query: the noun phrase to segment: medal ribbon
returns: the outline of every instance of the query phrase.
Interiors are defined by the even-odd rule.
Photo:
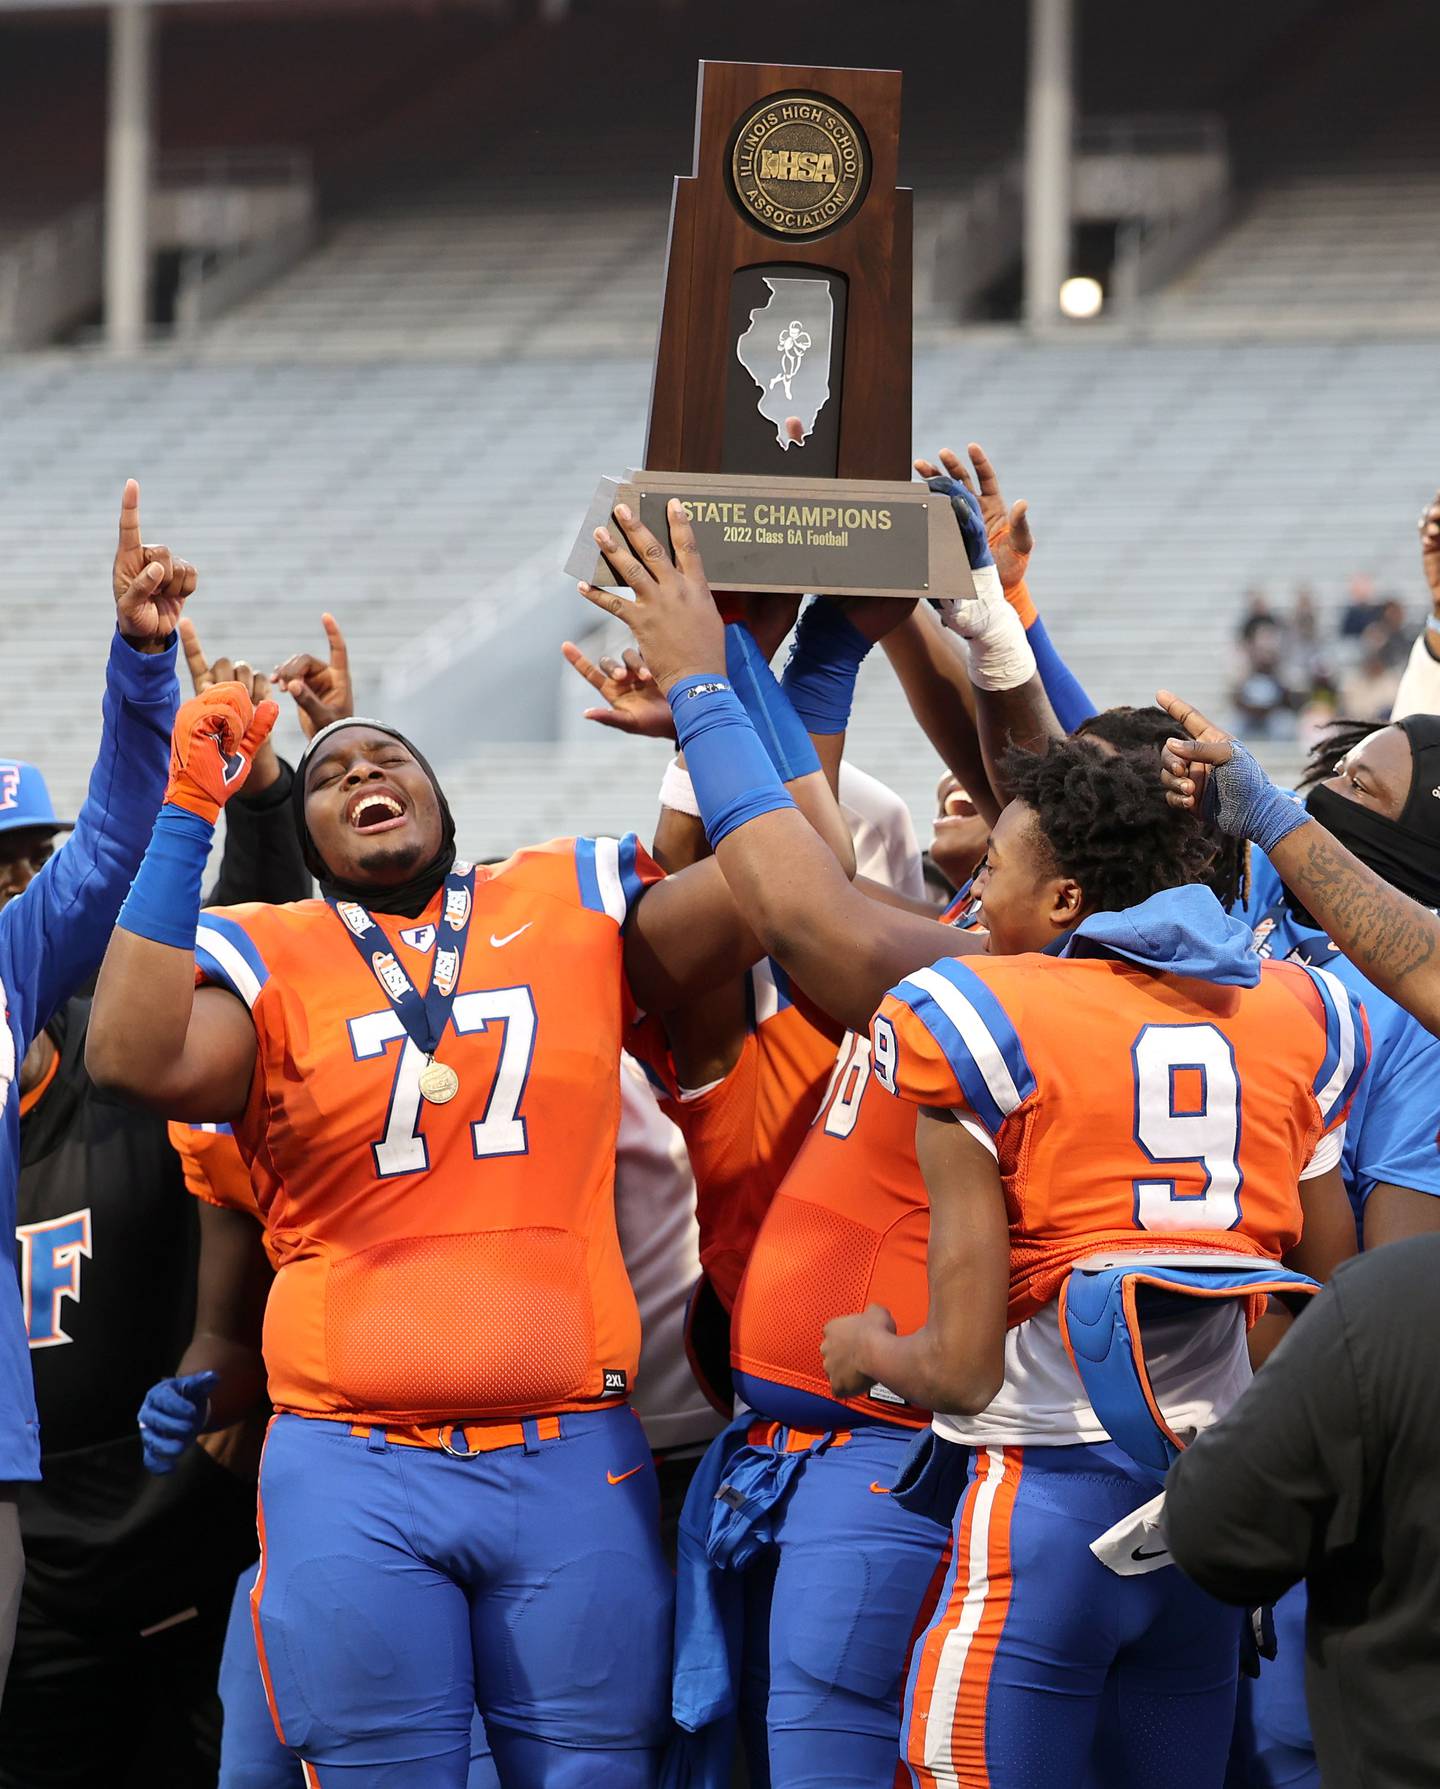
[[[475,871],[472,864],[456,864],[446,879],[428,991],[422,998],[380,925],[360,903],[324,897],[404,1025],[407,1035],[427,1058],[432,1058],[449,1022],[460,977],[469,925],[473,914]]]

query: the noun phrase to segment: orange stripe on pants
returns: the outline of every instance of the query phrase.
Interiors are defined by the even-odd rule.
[[[967,1489],[956,1543],[957,1567],[947,1607],[924,1639],[909,1726],[905,1736],[906,1760],[920,1789],[989,1789],[990,1779],[985,1757],[985,1720],[988,1685],[1011,1597],[1010,1526],[1021,1474],[1022,1449],[992,1447],[977,1455],[977,1473]]]
[[[287,1744],[274,1694],[271,1673],[264,1643],[260,1617],[260,1608],[266,1577],[267,1556],[265,1519],[262,1498],[257,1485],[257,1529],[260,1549],[259,1566],[255,1582],[250,1593],[251,1616],[259,1666],[268,1706],[278,1739],[282,1745]],[[273,1416],[267,1426],[266,1446],[275,1420]],[[263,1482],[264,1451],[262,1447],[260,1467]]]

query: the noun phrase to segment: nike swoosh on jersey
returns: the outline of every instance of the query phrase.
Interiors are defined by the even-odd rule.
[[[503,947],[516,939],[529,929],[534,922],[526,922],[526,924],[512,932],[502,937],[498,937],[492,933],[489,938],[491,946],[498,949]]]
[[[1164,1557],[1168,1554],[1169,1548],[1163,1547],[1155,1550],[1147,1550],[1136,1548],[1132,1550],[1131,1559],[1138,1562]]]
[[[894,1487],[887,1487],[882,1485],[877,1481],[872,1481],[869,1487],[870,1492],[874,1494],[889,1494]]]
[[[618,1475],[607,1470],[607,1482],[612,1486],[620,1483],[643,1470],[645,1462]]]

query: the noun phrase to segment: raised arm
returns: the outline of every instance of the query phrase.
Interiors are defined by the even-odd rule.
[[[228,906],[254,902],[278,904],[305,899],[313,892],[292,807],[293,770],[278,755],[268,737],[257,752],[251,770],[236,798],[227,808],[223,852],[217,881],[205,899],[205,906]],[[244,662],[223,657],[209,661],[192,620],[182,619],[179,634],[196,696],[218,683],[236,681],[256,706],[271,697],[270,679]]]
[[[964,541],[973,585],[973,596],[952,604],[945,623],[966,642],[969,679],[974,691],[976,725],[989,783],[1000,806],[1008,800],[1001,761],[1012,745],[1039,751],[1046,740],[1063,732],[1051,706],[1020,616],[1006,597],[977,493],[962,475],[960,459],[947,448],[939,456],[947,470],[942,472],[930,462],[916,461],[917,470],[926,469],[930,490],[949,501]]]
[[[11,937],[11,957],[19,972],[8,998],[20,1008],[20,1025],[27,1038],[42,1028],[61,1001],[95,972],[119,907],[143,856],[163,793],[170,735],[179,695],[175,671],[175,631],[181,608],[196,584],[195,568],[163,546],[145,545],[141,540],[138,483],[129,480],[122,496],[118,545],[112,576],[117,623],[107,667],[100,749],[71,840],[4,910],[0,922]]]
[[[1379,877],[1273,783],[1245,747],[1211,723],[1182,697],[1160,690],[1157,699],[1188,737],[1171,740],[1162,754],[1162,776],[1172,805],[1201,810],[1222,832],[1257,843],[1316,922],[1365,975],[1435,1034],[1440,1036],[1440,919]]]
[[[1430,593],[1432,611],[1425,628],[1415,642],[1392,707],[1391,720],[1397,721],[1417,713],[1440,713],[1440,492],[1419,517],[1422,573]]]
[[[627,967],[662,981],[705,950],[704,928],[722,945],[747,925],[761,950],[776,957],[817,1004],[846,1026],[863,1028],[889,985],[939,956],[980,948],[980,941],[927,920],[873,903],[853,887],[787,794],[726,678],[723,631],[682,504],[674,503],[668,515],[676,559],[627,510],[615,512],[623,543],[607,529],[596,530],[598,543],[635,600],[582,584],[587,600],[628,622],[657,681],[669,698],[702,815],[729,893],[728,913],[720,899],[712,864],[698,865],[649,892],[628,928]]]
[[[254,709],[238,683],[216,685],[184,704],[176,720],[169,787],[151,841],[106,952],[87,1034],[86,1065],[95,1083],[165,1115],[207,1121],[233,1118],[243,1109],[255,1063],[256,1041],[250,1015],[237,999],[216,989],[195,990],[195,947],[202,877],[221,806],[238,790],[278,711],[273,701]]]

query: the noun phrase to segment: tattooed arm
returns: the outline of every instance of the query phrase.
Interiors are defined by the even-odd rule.
[[[1327,934],[1368,977],[1433,1032],[1440,1036],[1440,919],[1382,879],[1313,819],[1285,837],[1267,853],[1279,874]]]
[[[1180,698],[1162,690],[1156,698],[1188,734],[1188,738],[1171,740],[1162,754],[1162,776],[1171,804],[1192,809],[1203,803],[1208,816],[1229,834],[1252,838],[1264,848],[1281,877],[1335,944],[1378,986],[1433,1033],[1440,1037],[1440,919],[1386,882],[1270,783],[1246,749]]]

